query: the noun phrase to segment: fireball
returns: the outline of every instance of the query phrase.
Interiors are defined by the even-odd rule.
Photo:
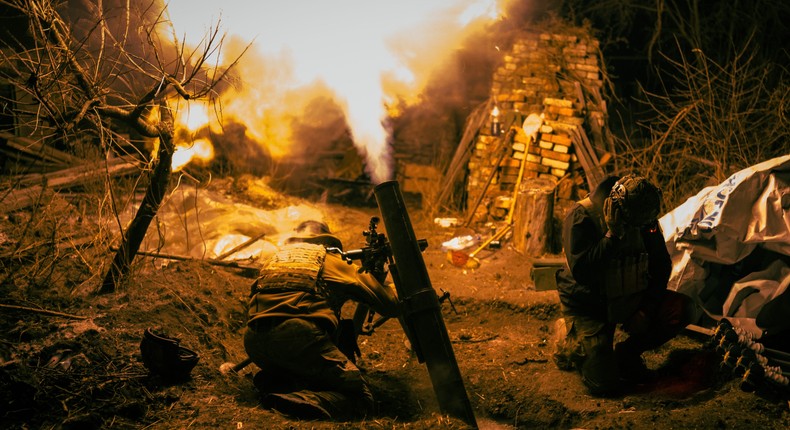
[[[188,144],[177,144],[176,149],[173,155],[171,167],[173,171],[179,171],[190,162],[193,160],[210,161],[214,156],[214,148],[208,140],[204,138],[202,139],[198,139]]]

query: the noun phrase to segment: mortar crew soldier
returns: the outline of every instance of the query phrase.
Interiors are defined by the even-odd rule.
[[[251,359],[262,370],[254,376],[254,383],[262,394],[262,405],[293,416],[306,419],[346,419],[355,418],[372,413],[374,404],[372,394],[358,367],[354,364],[354,351],[341,352],[336,345],[341,307],[348,300],[364,304],[383,316],[392,317],[399,315],[398,301],[392,289],[380,283],[371,275],[358,272],[358,267],[347,263],[337,253],[327,252],[327,248],[342,248],[342,242],[331,233],[326,223],[310,220],[302,223],[297,227],[295,236],[291,238],[272,256],[264,262],[259,277],[252,285],[248,311],[248,323],[244,338],[245,349]]]
[[[564,370],[576,369],[592,395],[614,395],[635,384],[644,384],[654,379],[655,372],[647,368],[641,356],[643,352],[659,347],[674,337],[693,320],[694,308],[691,298],[666,288],[672,265],[657,218],[661,203],[661,190],[641,176],[629,174],[619,178],[610,176],[600,183],[591,194],[571,208],[563,223],[562,239],[566,257],[566,265],[557,275],[558,289],[564,321],[559,320],[558,331],[561,337],[553,358],[558,367]],[[629,337],[613,346],[617,324]]]

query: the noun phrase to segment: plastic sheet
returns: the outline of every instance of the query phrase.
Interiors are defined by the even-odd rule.
[[[778,320],[760,314],[765,304],[788,292],[787,285],[790,281],[790,270],[787,266],[785,257],[790,256],[790,154],[763,162],[737,172],[719,185],[705,188],[659,220],[674,265],[668,288],[688,295],[696,300],[701,309],[715,319],[725,316],[753,321],[743,321],[744,326],[756,326],[753,320],[760,316],[762,320]],[[773,306],[770,312],[790,312],[782,307]],[[772,327],[773,331],[790,329],[790,320],[785,327]]]

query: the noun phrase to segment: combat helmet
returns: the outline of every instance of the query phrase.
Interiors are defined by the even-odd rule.
[[[307,220],[300,223],[295,229],[295,235],[288,238],[285,242],[286,244],[298,242],[312,243],[322,245],[328,248],[334,248],[343,249],[343,245],[339,238],[333,235],[327,224],[323,222],[315,220]]]
[[[629,174],[622,177],[616,182],[612,188],[609,196],[613,205],[619,208],[625,223],[631,226],[643,226],[657,219],[661,208],[662,194],[660,189],[643,177],[635,174]]]
[[[199,361],[199,355],[195,352],[180,345],[179,339],[167,336],[161,329],[149,327],[144,332],[140,345],[141,354],[143,363],[150,372],[159,376],[166,380],[178,381],[188,379],[191,371]]]

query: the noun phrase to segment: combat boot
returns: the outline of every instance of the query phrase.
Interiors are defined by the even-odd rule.
[[[262,397],[261,404],[264,408],[273,409],[286,415],[296,418],[308,420],[328,420],[332,418],[330,414],[325,408],[320,405],[320,402],[312,393],[304,391],[299,391],[290,393],[270,393],[266,394]]]
[[[614,351],[620,377],[623,381],[629,384],[640,385],[648,384],[654,382],[657,376],[657,372],[648,368],[644,360],[638,352],[632,351],[622,343],[619,343],[614,346]]]
[[[554,325],[554,334],[553,338],[554,350],[551,358],[559,370],[570,371],[575,368],[579,368],[584,359],[583,349],[575,335],[575,331],[572,326],[569,332],[566,321],[564,318],[559,318]]]

